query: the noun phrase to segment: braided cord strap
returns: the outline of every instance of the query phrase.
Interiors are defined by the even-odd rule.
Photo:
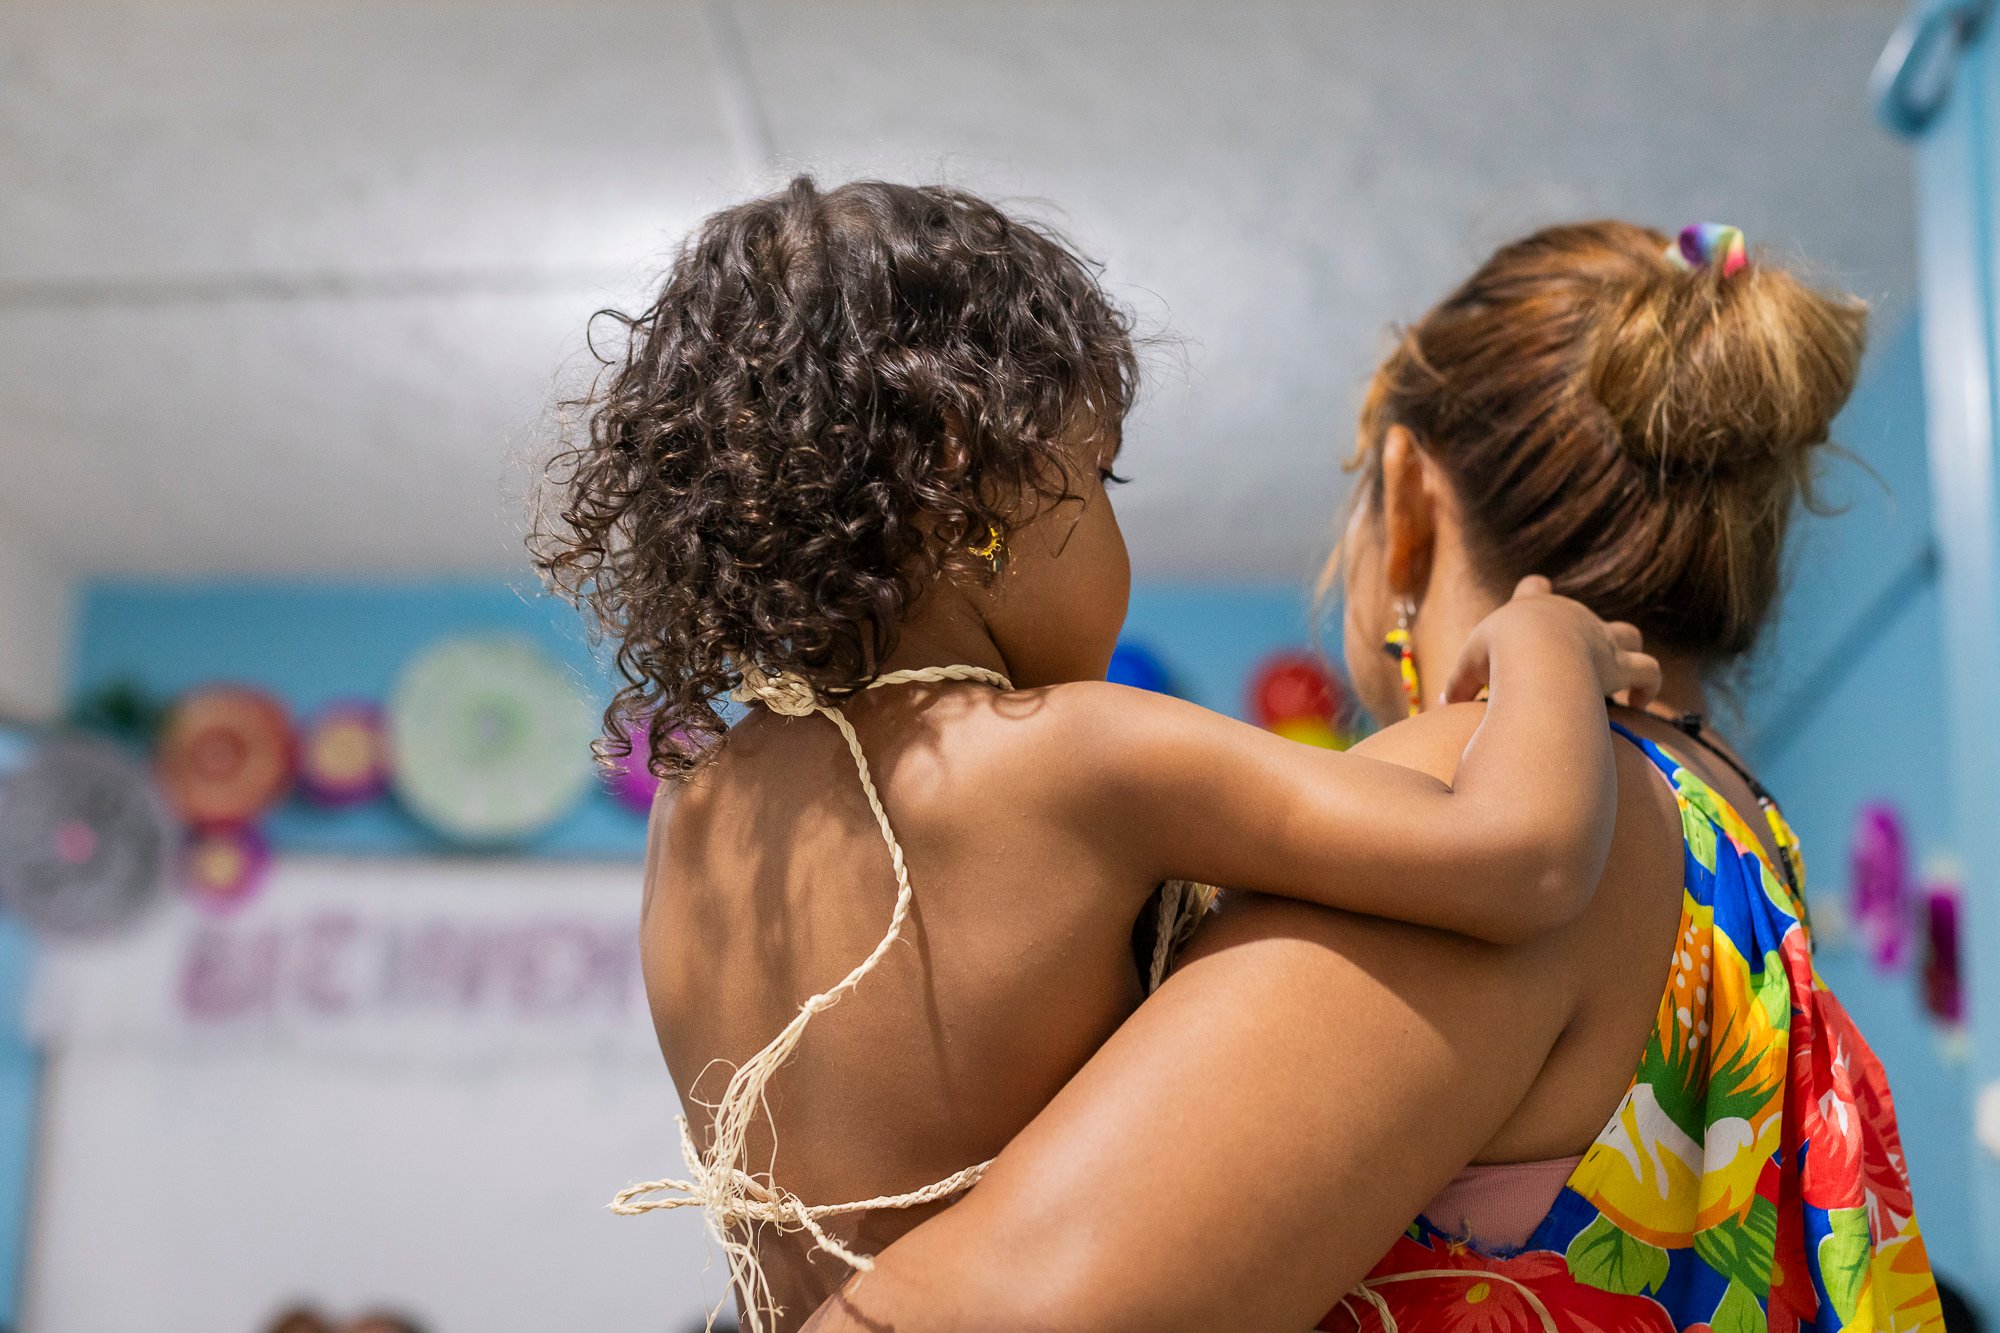
[[[690,1207],[702,1208],[709,1231],[726,1256],[733,1286],[740,1295],[746,1333],[764,1333],[766,1319],[780,1316],[754,1247],[759,1227],[809,1234],[816,1247],[863,1273],[874,1268],[872,1259],[851,1249],[821,1225],[826,1219],[868,1211],[917,1207],[952,1197],[976,1184],[991,1162],[974,1165],[918,1190],[833,1205],[810,1205],[763,1173],[748,1171],[748,1139],[757,1116],[765,1111],[768,1086],[795,1051],[812,1019],[832,1006],[869,974],[900,938],[914,899],[904,852],[883,805],[857,732],[838,707],[820,700],[808,682],[791,673],[768,673],[747,664],[735,700],[759,703],[784,716],[824,715],[839,731],[855,763],[860,785],[889,854],[897,891],[887,930],[872,951],[833,986],[807,999],[779,1034],[734,1072],[712,1114],[710,1144],[705,1153],[696,1146],[685,1116],[676,1116],[687,1179],[664,1178],[632,1185],[616,1194],[610,1209],[619,1216]],[[1162,984],[1175,954],[1216,899],[1214,888],[1177,881],[1164,886],[1147,990]],[[967,664],[887,672],[869,684],[869,689],[912,683],[969,682],[1011,690],[1011,681],[997,671]]]
[[[1177,879],[1162,886],[1153,952],[1150,961],[1146,990],[1149,995],[1159,989],[1167,977],[1178,954],[1192,936],[1196,928],[1218,900],[1220,893],[1218,887]]]
[[[975,1184],[988,1164],[975,1165],[920,1190],[835,1205],[809,1205],[762,1173],[748,1171],[748,1140],[756,1118],[765,1111],[768,1086],[796,1049],[812,1019],[829,1008],[872,972],[901,936],[914,898],[904,852],[885,810],[857,733],[840,709],[819,699],[809,683],[791,673],[768,673],[746,663],[735,700],[760,703],[783,716],[823,715],[837,727],[854,761],[863,793],[888,851],[897,891],[887,930],[872,951],[835,985],[807,999],[784,1029],[733,1074],[712,1114],[710,1145],[699,1151],[684,1117],[676,1117],[688,1178],[647,1181],[618,1192],[610,1208],[620,1216],[687,1207],[701,1207],[710,1231],[726,1256],[749,1333],[764,1333],[764,1320],[780,1315],[754,1249],[758,1226],[810,1234],[815,1246],[861,1272],[872,1269],[872,1259],[849,1248],[822,1226],[823,1219],[871,1210],[911,1208],[950,1197]],[[1011,683],[1001,672],[955,664],[886,673],[869,684],[870,689],[908,683],[973,682],[1011,690]]]

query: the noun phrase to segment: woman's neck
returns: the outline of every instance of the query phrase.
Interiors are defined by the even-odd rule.
[[[1682,714],[1692,713],[1706,716],[1708,712],[1707,695],[1701,663],[1694,658],[1670,653],[1656,653],[1661,665],[1662,685],[1656,702],[1660,709]]]
[[[1468,578],[1434,578],[1432,595],[1424,600],[1414,627],[1414,644],[1422,680],[1425,708],[1436,705],[1441,684],[1447,680],[1475,625],[1501,603]],[[1662,665],[1662,686],[1655,705],[1659,711],[1706,714],[1709,709],[1702,661],[1692,656],[1659,651],[1648,645]]]

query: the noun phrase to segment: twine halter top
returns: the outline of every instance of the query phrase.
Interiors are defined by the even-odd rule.
[[[843,1203],[810,1205],[765,1173],[749,1170],[749,1137],[772,1080],[795,1051],[812,1019],[833,1005],[869,974],[900,938],[914,899],[904,851],[883,805],[857,732],[838,706],[820,698],[810,683],[797,675],[745,665],[733,701],[759,704],[786,718],[823,714],[839,731],[854,761],[861,788],[889,854],[897,891],[886,931],[870,953],[833,986],[808,998],[778,1035],[735,1071],[711,1112],[708,1148],[698,1149],[685,1116],[675,1116],[687,1179],[667,1178],[632,1185],[616,1194],[610,1210],[624,1216],[689,1207],[701,1208],[710,1233],[726,1256],[746,1333],[765,1333],[765,1319],[780,1315],[755,1251],[759,1227],[809,1234],[815,1247],[863,1273],[874,1268],[872,1259],[851,1249],[824,1227],[828,1219],[867,1211],[911,1208],[953,1197],[978,1183],[991,1161],[970,1166],[918,1190]],[[1177,881],[1163,887],[1147,985],[1149,993],[1161,984],[1176,952],[1217,897],[1214,888]],[[1011,691],[1011,682],[1002,673],[971,665],[946,665],[885,673],[869,683],[867,689],[919,683],[971,682]]]

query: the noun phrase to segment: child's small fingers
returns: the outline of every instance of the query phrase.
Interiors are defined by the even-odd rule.
[[[1441,696],[1442,702],[1448,704],[1475,700],[1481,691],[1488,686],[1490,674],[1490,664],[1483,652],[1467,651],[1460,658]]]
[[[1474,701],[1485,687],[1485,682],[1469,672],[1461,671],[1454,675],[1440,696],[1441,702],[1445,704]]]
[[[1628,706],[1642,710],[1658,695],[1662,681],[1661,668],[1656,658],[1642,652],[1622,652],[1619,656],[1619,665],[1626,684],[1625,692]]]
[[[1615,647],[1619,650],[1637,652],[1643,649],[1644,641],[1641,631],[1634,625],[1627,621],[1607,622],[1606,629]]]
[[[1549,595],[1552,591],[1552,583],[1546,576],[1530,575],[1518,580],[1512,596],[1516,598],[1541,595]]]

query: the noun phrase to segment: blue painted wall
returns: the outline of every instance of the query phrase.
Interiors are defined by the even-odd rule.
[[[1142,585],[1134,589],[1123,637],[1126,641],[1147,644],[1162,656],[1173,675],[1176,692],[1206,707],[1241,718],[1247,716],[1246,683],[1257,662],[1274,652],[1308,646],[1311,597],[1305,589],[1285,584],[1247,583],[1205,585]],[[1327,650],[1337,655],[1338,642],[1329,642]]]
[[[23,1033],[30,961],[30,941],[25,931],[6,918],[0,918],[0,1329],[12,1328],[19,1305],[21,1276],[26,1245],[36,1124],[39,1059]],[[4,776],[27,753],[27,736],[0,726],[0,776]]]
[[[1769,648],[1746,678],[1747,719],[1762,777],[1783,803],[1807,853],[1809,896],[1823,906],[1846,895],[1848,841],[1857,809],[1871,800],[1891,800],[1904,812],[1917,860],[1952,851],[1954,838],[1947,765],[1947,722],[1940,671],[1940,600],[1924,559],[1931,542],[1921,350],[1915,324],[1878,331],[1863,381],[1836,429],[1836,440],[1860,461],[1829,460],[1825,496],[1838,513],[1801,519],[1793,537],[1790,584]],[[1936,1268],[1969,1289],[1975,1286],[1969,1072],[1950,1059],[1919,1003],[1914,973],[1880,978],[1855,950],[1823,942],[1818,966],[1884,1062],[1896,1097],[1921,1222]]]
[[[36,1126],[39,1058],[22,1033],[30,957],[29,938],[10,921],[0,920],[0,1328],[12,1327],[18,1304],[27,1237]]]

